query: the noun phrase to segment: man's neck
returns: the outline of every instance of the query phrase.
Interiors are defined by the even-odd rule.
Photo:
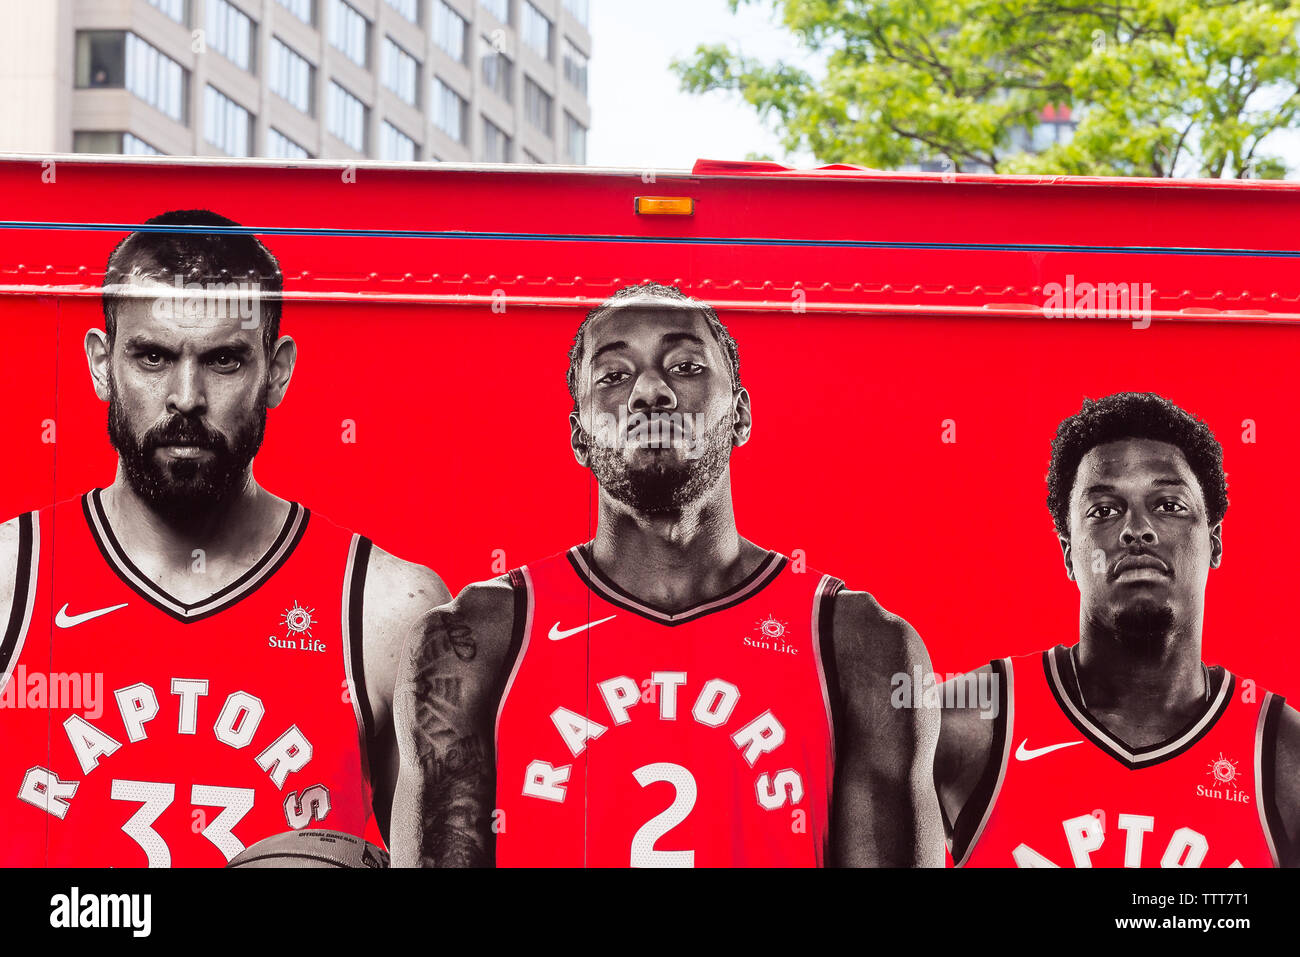
[[[191,568],[197,551],[203,555],[206,564],[228,560],[236,564],[251,557],[250,563],[269,548],[280,528],[289,504],[267,492],[257,484],[249,470],[241,487],[224,501],[209,508],[176,518],[164,517],[154,510],[132,487],[120,468],[113,484],[103,491],[102,500],[107,518],[121,546],[133,560],[156,574]]]
[[[1207,678],[1201,657],[1201,629],[1199,619],[1194,623],[1179,627],[1155,650],[1147,648],[1135,650],[1112,632],[1082,624],[1079,644],[1074,656],[1078,683],[1090,711],[1118,716],[1137,724],[1159,723],[1158,716],[1165,715],[1174,723],[1202,708],[1207,690]]]
[[[649,517],[637,514],[600,491],[598,527],[591,548],[593,562],[620,588],[654,606],[676,611],[692,606],[728,590],[752,572],[766,552],[741,537],[736,526],[729,485],[725,477],[715,489],[693,506],[668,515]]]

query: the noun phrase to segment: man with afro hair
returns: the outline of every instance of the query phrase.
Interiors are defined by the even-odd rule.
[[[1063,554],[1065,573],[1080,591],[1078,641],[1032,655],[1000,659],[945,686],[943,720],[934,773],[952,857],[957,866],[1192,867],[1300,865],[1300,716],[1279,697],[1202,658],[1202,627],[1207,575],[1222,562],[1227,490],[1221,447],[1206,424],[1159,394],[1125,392],[1090,401],[1060,424],[1051,449],[1047,502]],[[993,714],[964,705],[958,683],[993,682],[1000,703]]]

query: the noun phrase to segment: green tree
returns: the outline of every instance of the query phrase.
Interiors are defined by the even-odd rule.
[[[701,45],[691,58],[672,63],[685,90],[697,93],[718,90],[736,91],[776,128],[787,151],[809,151],[820,160],[887,168],[946,157],[957,170],[985,167],[998,171],[1093,175],[1243,177],[1281,178],[1287,170],[1281,158],[1260,153],[1261,141],[1275,131],[1296,127],[1300,108],[1300,0],[1134,0],[1113,3],[1078,0],[728,0],[734,13],[742,4],[771,7],[786,28],[825,65],[823,77],[786,62],[765,63],[722,45]],[[1068,104],[1078,125],[1071,141],[1028,153],[1015,135],[1036,126],[1044,108]]]

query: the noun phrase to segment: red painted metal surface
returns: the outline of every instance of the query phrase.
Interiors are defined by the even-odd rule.
[[[740,342],[743,380],[755,399],[755,437],[732,460],[741,533],[866,588],[917,626],[939,671],[964,670],[999,655],[1031,652],[1075,635],[1078,603],[1043,503],[1049,444],[1058,422],[1088,397],[1126,389],[1159,391],[1210,422],[1224,445],[1232,502],[1225,527],[1225,564],[1209,577],[1206,655],[1284,694],[1300,694],[1300,655],[1292,648],[1289,558],[1300,521],[1286,506],[1300,458],[1293,371],[1300,344],[1298,184],[884,174],[847,168],[796,172],[765,165],[700,162],[692,172],[588,171],[153,162],[62,157],[0,160],[0,322],[7,347],[0,362],[0,443],[11,466],[0,471],[0,510],[7,516],[111,481],[114,461],[80,347],[86,329],[101,324],[97,293],[108,251],[133,226],[167,209],[207,207],[256,229],[284,266],[287,291],[283,331],[299,339],[302,357],[286,404],[274,411],[256,472],[265,485],[440,571],[454,590],[491,574],[499,553],[513,566],[549,554],[590,536],[594,489],[567,449],[566,351],[584,311],[624,284],[654,278],[713,302]],[[1051,284],[1133,284],[1150,290],[1149,316],[1073,313],[1049,319]],[[693,218],[635,216],[635,195],[687,195],[697,200]],[[340,441],[344,421],[356,423],[357,443]]]

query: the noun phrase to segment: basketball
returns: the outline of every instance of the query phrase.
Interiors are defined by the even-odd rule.
[[[376,869],[389,867],[389,856],[386,851],[358,837],[340,832],[320,829],[306,829],[277,834],[259,841],[242,851],[228,862],[227,868],[251,867],[256,868],[321,868]]]

